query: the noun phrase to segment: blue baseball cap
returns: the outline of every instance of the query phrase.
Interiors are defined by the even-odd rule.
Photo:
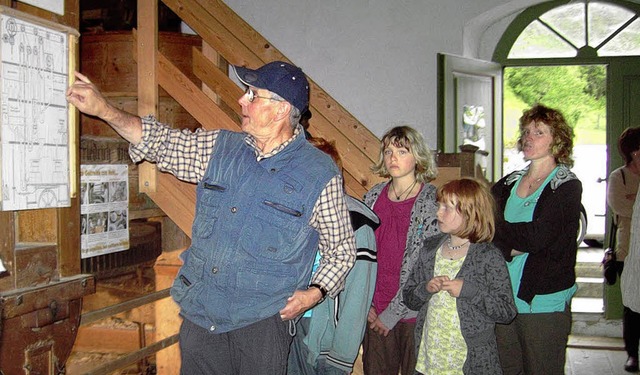
[[[235,73],[239,80],[245,85],[268,90],[280,96],[294,106],[301,112],[305,111],[308,107],[309,101],[309,84],[307,78],[300,68],[285,62],[279,61],[275,61],[264,65],[258,69],[254,70],[238,66],[234,66]]]

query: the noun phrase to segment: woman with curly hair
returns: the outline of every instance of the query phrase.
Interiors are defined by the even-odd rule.
[[[413,374],[416,361],[414,335],[416,312],[408,309],[404,304],[402,298],[402,287],[407,280],[424,239],[438,233],[437,217],[436,188],[430,183],[436,176],[437,172],[432,155],[419,132],[409,126],[399,126],[389,130],[382,138],[378,163],[372,167],[372,171],[380,176],[389,180],[373,187],[365,196],[365,202],[378,215],[381,224],[375,232],[378,265],[376,282],[372,305],[367,318],[368,324],[363,343],[363,367],[365,374],[397,374],[400,368],[402,374]]]
[[[505,374],[564,374],[566,346],[571,327],[571,300],[577,288],[575,270],[577,247],[577,238],[582,188],[581,183],[570,170],[572,166],[573,130],[559,111],[542,105],[536,105],[523,113],[519,123],[520,137],[517,145],[529,164],[523,169],[505,176],[493,186],[492,191],[497,203],[496,228],[494,243],[502,252],[507,263],[518,314],[512,323],[507,325],[497,325],[496,330],[501,363]]]

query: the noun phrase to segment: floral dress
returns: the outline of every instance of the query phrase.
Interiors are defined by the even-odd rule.
[[[444,375],[463,374],[463,366],[467,356],[467,347],[461,332],[460,322],[456,305],[456,299],[444,290],[433,295],[430,300],[417,359],[416,371],[426,375]],[[434,275],[447,275],[450,279],[454,279],[463,264],[465,257],[453,260],[444,258],[441,254],[442,248],[436,253]]]

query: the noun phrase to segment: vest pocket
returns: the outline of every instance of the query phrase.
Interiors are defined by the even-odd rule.
[[[305,235],[304,231],[303,218],[292,213],[283,211],[283,208],[277,209],[270,205],[261,205],[255,211],[255,220],[248,220],[243,227],[240,236],[240,242],[241,246],[246,253],[255,259],[270,259],[280,261],[290,260],[302,256],[298,254],[301,241],[301,236]],[[296,212],[301,212],[294,208],[287,208],[287,211]]]
[[[244,301],[239,305],[245,306],[236,309],[231,315],[234,324],[239,324],[249,322],[254,322],[257,314],[261,318],[265,318],[275,314],[286,305],[286,299],[291,296],[296,289],[296,278],[291,274],[292,270],[287,266],[274,264],[268,265],[260,264],[253,264],[253,267],[243,267],[239,268],[236,277],[236,300]],[[252,306],[248,310],[246,306]]]
[[[189,250],[187,250],[185,262],[181,268],[172,285],[170,292],[175,302],[179,304],[183,310],[188,311],[193,310],[194,301],[196,301],[202,289],[203,284],[202,280],[204,265],[204,261],[198,257]]]
[[[220,205],[219,203],[223,198],[226,187],[222,185],[214,183],[210,183],[203,181],[198,187],[198,201],[196,205],[196,214],[192,228],[192,233],[194,237],[203,238],[209,238],[213,231],[214,225],[219,214]]]

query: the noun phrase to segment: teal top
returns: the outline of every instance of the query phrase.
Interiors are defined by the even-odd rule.
[[[522,300],[517,297],[523,271],[526,262],[529,255],[528,252],[518,256],[514,256],[511,262],[507,262],[507,267],[509,272],[516,305],[518,312],[522,314],[531,313],[540,313],[559,312],[564,311],[567,305],[578,288],[575,284],[571,287],[567,289],[553,293],[535,296],[530,304]],[[529,196],[524,198],[519,197],[516,193],[521,180],[517,181],[507,201],[504,214],[505,220],[512,223],[521,222],[531,222],[536,204],[544,188],[555,175],[559,167],[556,167],[549,175],[536,191]]]

